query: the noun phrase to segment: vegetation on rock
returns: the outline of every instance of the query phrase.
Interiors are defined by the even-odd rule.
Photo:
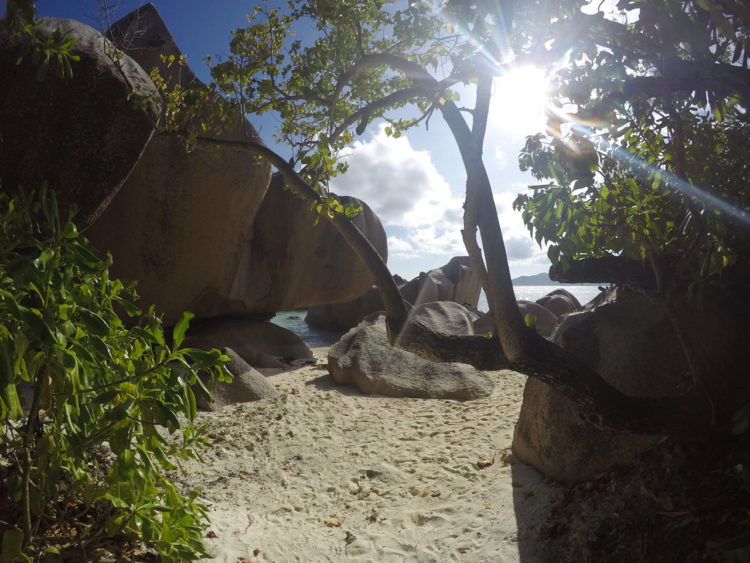
[[[60,215],[54,192],[44,185],[38,190],[11,185],[15,197],[0,191],[0,426],[0,494],[4,500],[0,513],[2,561],[59,560],[67,555],[77,559],[97,558],[101,550],[110,549],[111,538],[139,540],[157,551],[163,560],[180,561],[206,555],[202,537],[207,511],[197,500],[198,490],[182,495],[167,476],[183,459],[196,458],[207,444],[200,427],[195,427],[196,392],[211,401],[209,389],[217,381],[231,378],[222,364],[226,359],[220,352],[181,348],[191,315],[186,313],[167,336],[153,307],[144,313],[132,304],[135,289],[108,277],[109,257],[105,261],[75,227],[72,210]],[[66,76],[74,39],[53,37],[51,46],[42,39],[32,46],[32,62],[43,68],[52,60],[61,61]],[[8,9],[21,33],[35,34],[32,4],[9,2]],[[210,373],[208,389],[200,380],[198,372]]]

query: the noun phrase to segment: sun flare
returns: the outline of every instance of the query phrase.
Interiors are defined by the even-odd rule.
[[[545,109],[547,105],[548,81],[544,71],[534,66],[523,66],[514,69],[506,74],[494,80],[494,88],[490,113],[490,122],[496,127],[516,136],[522,136],[544,131],[546,123]]]

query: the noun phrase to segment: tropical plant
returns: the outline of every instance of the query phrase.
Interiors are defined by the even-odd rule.
[[[221,352],[180,348],[191,316],[185,313],[168,340],[153,308],[143,313],[132,304],[134,289],[108,277],[109,258],[103,261],[87,240],[79,235],[70,215],[59,217],[54,193],[43,188],[39,193],[11,198],[0,192],[0,422],[4,431],[0,437],[1,480],[4,503],[1,560],[27,560],[60,552],[60,544],[76,543],[85,554],[111,536],[133,536],[155,547],[165,560],[182,560],[205,555],[201,531],[205,521],[205,508],[197,502],[197,490],[184,497],[165,474],[184,460],[197,457],[207,443],[195,423],[197,392],[210,401],[210,389],[216,378],[227,379]],[[121,320],[120,314],[130,316],[129,327]],[[197,375],[206,372],[208,387]]]
[[[523,7],[534,15],[526,29],[529,42],[549,41],[541,58],[564,69],[556,74],[556,105],[567,110],[554,113],[549,134],[529,137],[520,157],[520,166],[548,184],[533,186],[533,195],[522,195],[515,202],[539,242],[551,242],[548,255],[562,277],[584,281],[578,274],[583,268],[573,261],[589,258],[617,257],[625,270],[628,261],[645,262],[653,274],[645,280],[628,279],[633,285],[646,285],[658,295],[690,292],[732,265],[750,248],[748,233],[749,124],[746,110],[750,81],[747,34],[750,15],[737,4],[687,0],[620,1],[611,15],[580,13],[581,2],[565,2],[554,8],[546,2]],[[607,273],[587,262],[588,281],[615,281],[616,273],[607,260]]]
[[[43,81],[46,77],[51,65],[58,78],[72,78],[72,64],[78,61],[79,57],[73,53],[71,49],[75,43],[76,39],[57,30],[50,34],[40,33],[39,28],[39,21],[35,18],[36,8],[32,0],[8,0],[3,18],[4,27],[14,41],[18,41],[24,48],[16,63],[21,64],[26,57],[30,58],[32,62],[37,68],[36,80]]]
[[[183,560],[205,555],[201,531],[206,522],[205,508],[197,502],[198,490],[183,496],[166,475],[183,460],[199,457],[199,450],[208,444],[195,424],[196,406],[195,391],[208,400],[215,380],[229,380],[221,352],[180,348],[192,314],[186,313],[172,330],[170,342],[153,307],[144,313],[132,304],[136,288],[109,278],[110,257],[103,261],[73,223],[73,209],[60,216],[54,193],[44,185],[37,194],[12,185],[0,194],[0,422],[3,430],[0,440],[0,494],[5,500],[0,516],[1,529],[0,560],[9,561],[52,558],[74,544],[81,558],[88,558],[98,546],[114,536],[135,538],[155,548],[165,560]],[[4,24],[12,39],[27,47],[17,64],[27,64],[26,56],[38,67],[37,78],[43,80],[50,65],[61,78],[71,78],[77,57],[72,49],[76,39],[56,33],[41,34],[32,1],[8,1]]]

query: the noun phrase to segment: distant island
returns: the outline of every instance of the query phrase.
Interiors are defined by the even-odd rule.
[[[513,285],[526,286],[537,286],[560,285],[601,285],[596,283],[566,284],[562,284],[556,281],[552,280],[547,272],[543,272],[537,274],[520,276],[511,280]]]

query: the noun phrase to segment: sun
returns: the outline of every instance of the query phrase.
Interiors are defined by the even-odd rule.
[[[545,131],[546,117],[545,111],[547,106],[548,80],[544,70],[528,65],[515,68],[503,76],[494,79],[493,90],[489,119],[493,127],[519,137]]]

